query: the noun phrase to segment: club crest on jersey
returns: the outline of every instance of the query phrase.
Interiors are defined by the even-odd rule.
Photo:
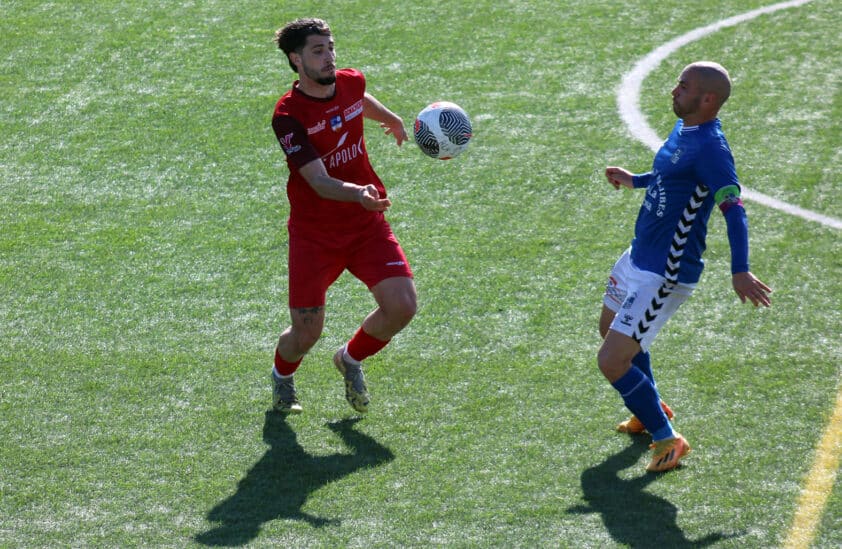
[[[679,148],[677,148],[671,158],[671,163],[673,164],[677,164],[683,151]]]
[[[331,129],[335,132],[339,131],[342,127],[342,120],[341,116],[337,114],[337,115],[331,118],[330,121]]]
[[[301,149],[301,145],[293,145],[292,141],[294,134],[290,133],[281,138],[280,141],[281,146],[287,155],[290,155],[297,152]]]

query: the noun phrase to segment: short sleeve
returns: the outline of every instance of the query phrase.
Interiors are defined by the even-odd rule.
[[[276,115],[272,121],[272,126],[281,147],[285,154],[290,165],[299,168],[318,158],[319,154],[308,139],[306,129],[294,118],[287,115]]]

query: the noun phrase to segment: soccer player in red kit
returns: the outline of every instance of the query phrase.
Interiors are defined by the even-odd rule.
[[[371,166],[365,146],[363,118],[375,120],[400,145],[408,139],[402,120],[366,91],[365,75],[355,69],[336,69],[334,43],[330,27],[322,19],[296,19],[277,31],[274,40],[299,78],[276,105],[271,125],[285,154],[289,170],[287,194],[290,205],[289,231],[289,301],[291,324],[279,337],[272,372],[274,409],[290,414],[302,411],[292,378],[303,358],[319,339],[324,326],[326,291],[345,269],[367,285],[377,305],[350,340],[337,351],[332,361],[344,377],[347,402],[360,413],[368,411],[369,397],[361,362],[381,350],[416,314],[416,294],[411,268],[383,213],[391,206],[383,184]]]

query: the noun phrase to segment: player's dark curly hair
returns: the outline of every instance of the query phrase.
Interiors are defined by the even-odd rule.
[[[331,31],[329,26],[324,20],[316,18],[301,18],[287,24],[275,32],[274,41],[277,45],[286,55],[291,68],[294,72],[298,72],[297,68],[289,58],[289,54],[293,52],[300,53],[306,42],[307,37],[311,35],[331,36]]]

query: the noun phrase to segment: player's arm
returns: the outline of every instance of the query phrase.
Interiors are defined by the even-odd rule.
[[[319,196],[326,199],[347,202],[359,202],[366,210],[375,211],[386,211],[391,204],[389,198],[381,198],[377,189],[373,184],[365,185],[359,185],[337,179],[329,175],[321,158],[317,158],[300,167],[299,172]]]
[[[379,193],[374,185],[359,185],[334,178],[329,175],[323,162],[317,151],[310,141],[304,128],[296,119],[287,115],[280,115],[273,117],[272,126],[278,140],[288,159],[291,169],[297,169],[301,175],[319,196],[326,199],[347,202],[359,202],[366,210],[377,211],[385,211],[391,204],[389,200],[380,198]]]
[[[754,276],[749,269],[749,260],[748,225],[747,216],[740,197],[740,189],[738,185],[729,185],[719,189],[715,194],[714,199],[726,220],[728,237],[731,253],[732,286],[740,299],[744,304],[748,299],[756,306],[762,305],[768,307],[771,303],[769,295],[772,289]]]
[[[378,122],[385,131],[386,135],[393,135],[396,140],[398,146],[408,139],[407,134],[402,119],[397,115],[387,108],[368,92],[365,92],[363,102],[363,115],[367,118]]]
[[[623,168],[610,166],[605,169],[605,175],[609,182],[617,189],[621,187],[634,188],[643,188],[648,186],[652,173],[648,172],[644,174],[636,175]]]

